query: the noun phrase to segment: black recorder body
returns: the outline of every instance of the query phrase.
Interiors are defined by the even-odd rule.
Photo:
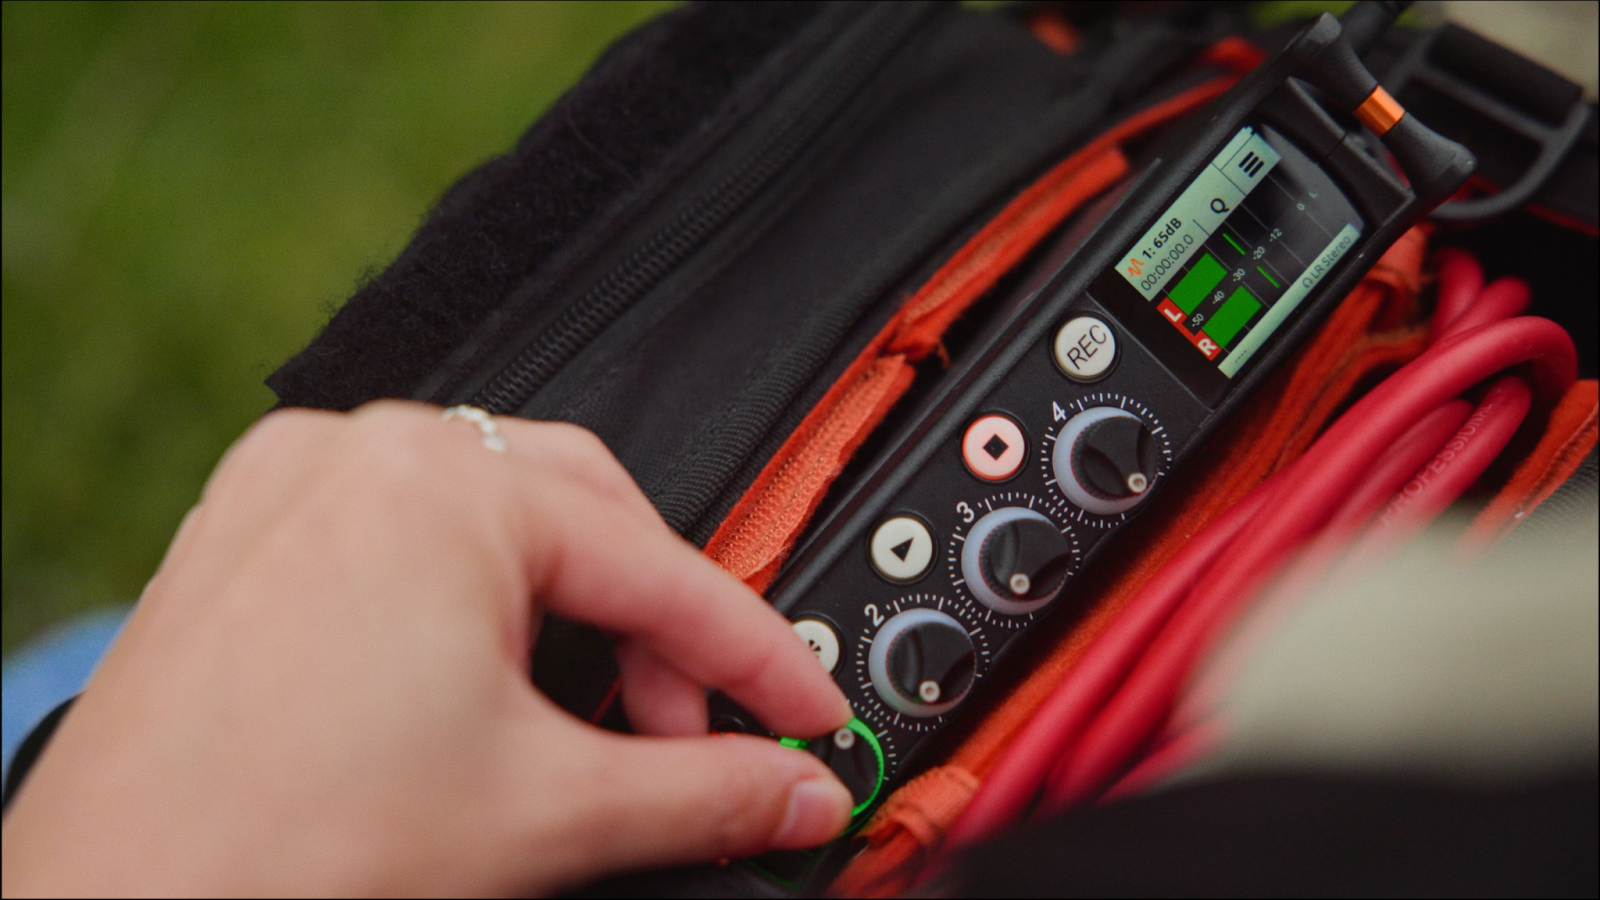
[[[772,595],[848,696],[858,717],[847,728],[813,741],[784,740],[822,756],[854,791],[858,823],[889,788],[915,770],[919,750],[971,702],[986,676],[1028,628],[1055,608],[1080,602],[1073,589],[1080,574],[1115,547],[1117,533],[1298,347],[1402,233],[1464,181],[1473,167],[1472,155],[1405,116],[1362,66],[1334,17],[1323,15],[1153,153],[1104,217],[1056,252],[1066,260],[1021,293],[960,367],[949,374],[793,557]],[[1409,179],[1409,186],[1364,150],[1368,134],[1343,127],[1321,104],[1345,110],[1378,133]],[[712,704],[715,729],[761,732],[755,720],[720,696]]]

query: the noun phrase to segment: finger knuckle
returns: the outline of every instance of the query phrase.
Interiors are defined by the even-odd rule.
[[[506,528],[519,505],[511,502],[511,469],[502,455],[483,451],[461,430],[461,423],[441,422],[435,409],[417,404],[395,404],[357,419],[344,460],[345,476],[377,505],[408,518],[422,516],[431,529],[450,527],[482,534],[484,529]]]
[[[781,665],[781,648],[770,640],[757,639],[748,644],[742,659],[734,661],[727,690],[742,693],[753,693],[776,680],[771,676],[774,669]]]
[[[392,398],[379,398],[362,404],[351,411],[351,418],[358,420],[378,419],[382,420],[426,418],[430,417],[436,418],[438,414],[434,408],[420,403]]]
[[[285,409],[270,412],[250,426],[235,446],[235,457],[255,461],[259,453],[270,454],[286,446],[296,443],[306,435],[323,427],[330,413],[301,409]]]
[[[427,488],[441,481],[462,482],[454,477],[451,455],[443,450],[434,437],[413,427],[401,423],[379,429],[358,447],[358,455],[351,461],[370,483],[390,489],[399,489],[409,494],[423,494]]]
[[[350,433],[340,449],[351,479],[370,488],[399,489],[415,495],[441,480],[451,480],[464,485],[467,481],[460,471],[459,454],[452,451],[447,433],[426,418],[407,414],[393,415],[380,412],[354,418]]]
[[[566,458],[583,467],[585,471],[598,475],[625,477],[625,472],[603,440],[592,431],[569,423],[548,423],[549,431],[545,434],[552,446]]]
[[[256,476],[265,468],[284,465],[287,456],[308,444],[315,433],[325,427],[331,413],[299,409],[273,411],[251,425],[246,431],[225,453],[205,486],[205,496],[214,497],[241,489],[249,490],[258,480]],[[287,460],[292,464],[303,462],[299,457]]]

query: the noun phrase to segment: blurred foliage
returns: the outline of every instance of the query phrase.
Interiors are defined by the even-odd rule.
[[[85,4],[52,2],[3,5],[3,422],[3,640],[7,650],[49,623],[85,609],[135,599],[220,453],[273,402],[261,379],[309,340],[364,273],[394,257],[434,200],[467,169],[504,149],[620,35],[668,3]]]

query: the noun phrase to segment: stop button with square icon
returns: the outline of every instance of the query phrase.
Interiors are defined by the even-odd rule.
[[[1008,415],[990,414],[978,418],[969,425],[962,442],[963,461],[972,474],[983,480],[995,482],[1009,479],[1020,470],[1026,457],[1027,443],[1021,428]]]

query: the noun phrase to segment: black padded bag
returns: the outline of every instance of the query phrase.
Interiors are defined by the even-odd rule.
[[[1025,26],[1042,3],[982,11],[935,3],[693,3],[653,20],[618,42],[508,153],[470,173],[448,192],[395,263],[355,293],[315,341],[267,380],[284,404],[345,410],[380,396],[480,405],[495,413],[574,422],[599,434],[673,529],[702,546],[802,419],[890,317],[966,239],[1037,176],[1117,121],[1222,72],[1194,62],[1197,50],[1245,28],[1242,4],[1135,5],[1064,4],[1059,9],[1080,28],[1081,44],[1069,55],[1045,47]],[[617,670],[606,639],[592,629],[553,619],[542,630],[533,674],[540,688],[579,716],[601,711]],[[1593,237],[1519,212],[1501,223],[1455,237],[1483,255],[1492,275],[1527,270],[1517,248],[1554,247],[1587,259]],[[777,887],[742,868],[693,867],[606,880],[584,893],[691,896],[777,894]],[[1594,271],[1532,271],[1538,312],[1566,325],[1578,339],[1584,376],[1595,373]],[[1537,200],[1582,223],[1595,223],[1593,114],[1582,138]],[[1402,99],[1441,119],[1505,179],[1527,165],[1524,147],[1478,132],[1480,118],[1413,90]],[[1368,58],[1377,74],[1405,59],[1416,35],[1396,30]],[[1270,50],[1295,26],[1250,38]],[[959,356],[963,334],[958,324],[945,343]],[[980,302],[964,324],[978,327],[986,310]],[[615,707],[601,724],[627,728]]]
[[[1223,72],[1195,62],[1196,52],[1222,36],[1246,32],[1242,4],[1061,4],[1081,39],[1070,55],[1049,49],[1024,24],[1044,3],[977,12],[951,3],[741,2],[688,4],[649,22],[615,44],[508,152],[468,174],[448,191],[395,262],[359,289],[314,341],[267,380],[284,405],[344,410],[383,396],[480,405],[495,413],[574,422],[598,433],[674,530],[702,546],[798,424],[881,327],[958,247],[1036,177],[1115,122]],[[1538,201],[1581,226],[1574,231],[1522,213],[1459,237],[1481,252],[1492,276],[1511,271],[1532,276],[1538,312],[1567,326],[1579,342],[1582,375],[1595,374],[1594,266],[1530,269],[1525,250],[1593,262],[1595,122],[1590,103],[1587,127]],[[592,630],[552,619],[541,632],[534,677],[541,688],[579,716],[599,710],[616,672],[606,639]],[[776,887],[736,868],[645,873],[592,886],[593,895],[777,894]],[[1473,132],[1482,122],[1467,111],[1453,132],[1506,178],[1526,164],[1524,147]],[[1413,36],[1395,31],[1368,59],[1376,73],[1404,59]],[[60,709],[35,734],[12,771],[7,798],[45,741]],[[1408,105],[1448,121],[1448,98],[1402,95]],[[985,319],[982,302],[945,339],[958,358],[964,333]],[[1543,97],[1540,71],[1523,71],[1510,80]],[[1439,45],[1470,61],[1483,57],[1456,36]],[[1233,882],[1197,880],[1187,886],[1201,891]],[[1275,34],[1251,36],[1270,50]],[[627,727],[616,712],[602,724]]]
[[[267,380],[285,405],[345,409],[382,396],[478,405],[495,413],[577,423],[598,433],[674,529],[701,545],[813,405],[908,296],[991,214],[1039,174],[1113,122],[1220,72],[1184,63],[1233,22],[1201,7],[1175,18],[1100,19],[1089,23],[1082,48],[1068,57],[1047,48],[1015,16],[934,3],[690,4],[648,23],[616,44],[505,156],[479,167],[450,190],[396,261],[351,298],[317,339]],[[541,687],[580,716],[599,708],[615,672],[606,641],[592,630],[556,620],[541,633],[535,676]]]
[[[1201,44],[1165,22],[1118,23],[1091,49],[1068,57],[1054,53],[1010,18],[941,4],[752,4],[687,6],[631,33],[525,135],[511,154],[479,168],[450,191],[397,261],[353,297],[314,342],[267,380],[285,404],[344,409],[383,395],[480,404],[496,413],[577,422],[601,435],[675,529],[703,543],[788,429],[856,351],[961,236],[1036,174],[1114,120],[1158,98],[1140,94]]]
[[[481,405],[491,412],[580,424],[601,436],[672,528],[702,546],[803,417],[907,297],[995,211],[1046,169],[1118,120],[1221,72],[1193,62],[1196,50],[1245,27],[1240,3],[1112,10],[1109,4],[1067,4],[1061,9],[1081,27],[1081,46],[1064,56],[1035,39],[1023,22],[1042,8],[1028,3],[985,13],[946,3],[693,3],[659,17],[619,41],[508,153],[467,175],[447,193],[397,260],[352,297],[314,341],[267,380],[284,405],[347,409],[381,396]],[[583,716],[599,708],[615,674],[607,643],[596,632],[557,620],[541,636],[535,680],[561,704]],[[1593,294],[1593,266],[1535,284],[1536,308],[1578,334],[1585,373],[1594,372],[1594,304],[1572,300]],[[1535,243],[1587,254],[1590,239],[1535,219],[1533,225],[1478,230],[1476,242],[1493,271]],[[1540,197],[1592,224],[1594,167],[1593,116],[1580,146]],[[1478,139],[1472,148],[1507,170],[1526,163],[1514,142]],[[1403,59],[1414,36],[1397,30],[1372,54],[1377,72]],[[1251,39],[1270,47],[1295,26]]]

